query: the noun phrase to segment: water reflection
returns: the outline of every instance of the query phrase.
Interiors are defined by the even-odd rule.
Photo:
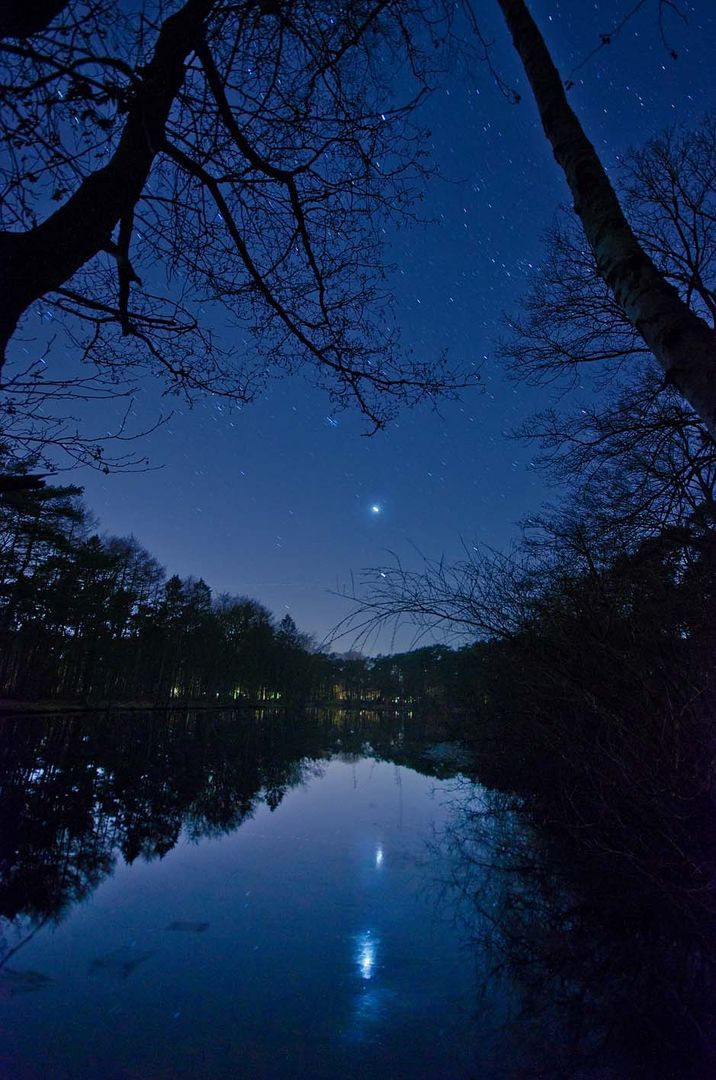
[[[439,775],[449,771],[421,759],[430,726],[414,723],[407,739],[403,714],[379,717],[376,713],[323,710],[302,718],[266,709],[240,713],[182,714],[134,714],[112,719],[106,716],[5,717],[0,722],[0,917],[28,916],[32,922],[61,917],[63,911],[90,894],[116,866],[118,856],[125,863],[161,858],[174,848],[183,832],[194,841],[231,832],[252,818],[260,804],[275,810],[290,790],[310,779],[335,752],[359,761],[372,739],[371,756],[419,766],[423,772]]]
[[[414,1078],[468,1080],[472,1067],[472,1032],[468,1023],[454,1023],[448,1047],[442,1044],[450,997],[462,995],[465,1019],[475,996],[471,963],[449,921],[434,921],[425,893],[424,837],[442,809],[429,795],[444,767],[423,760],[424,745],[397,715],[378,726],[375,717],[317,715],[305,724],[281,715],[174,716],[53,718],[48,721],[8,721],[0,750],[0,813],[14,831],[2,835],[0,975],[0,1059],[11,1075],[70,1075],[76,1080],[126,1076],[246,1078],[261,1080],[409,1075]]]
[[[13,1010],[6,1029],[29,1032],[16,1053],[28,1055],[37,1076],[54,1074],[33,1043],[60,1044],[78,1015],[97,1041],[96,1064],[86,1064],[86,1047],[69,1048],[66,1074],[84,1080],[117,1075],[117,1040],[127,1056],[126,1075],[246,1077],[285,1080],[298,1076],[507,1080],[563,1080],[710,1080],[716,1073],[711,1035],[716,1008],[713,979],[713,926],[698,896],[685,905],[624,873],[625,857],[596,864],[521,799],[456,778],[465,763],[426,720],[326,711],[301,718],[267,710],[253,713],[8,718],[0,734],[0,1005]],[[460,948],[469,939],[484,993],[466,1000],[474,963]],[[429,861],[425,858],[424,836],[436,816],[441,823]],[[460,928],[456,933],[433,915],[438,898]],[[176,1017],[193,1018],[177,1033]]]
[[[368,930],[358,935],[356,945],[356,959],[358,968],[362,979],[368,981],[374,976],[376,966],[378,947],[378,943],[376,935],[370,930]]]
[[[700,924],[691,909],[674,919],[673,897],[637,893],[617,862],[596,872],[580,846],[566,843],[555,821],[541,822],[515,796],[462,785],[463,796],[439,840],[440,849],[452,853],[450,889],[444,894],[480,956],[486,992],[494,994],[501,985],[509,1005],[501,1038],[509,1040],[519,1062],[514,1075],[521,1078],[639,1080],[711,1080],[716,1073],[714,943],[706,910]]]
[[[97,957],[91,961],[88,970],[89,974],[106,974],[122,981],[126,979],[136,971],[139,967],[156,954],[156,950],[142,951],[137,949],[135,945],[120,948],[106,955]]]

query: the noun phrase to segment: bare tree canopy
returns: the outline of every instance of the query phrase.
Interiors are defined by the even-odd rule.
[[[271,374],[308,367],[340,406],[354,401],[375,429],[399,404],[452,392],[472,380],[433,357],[424,362],[400,357],[379,244],[384,213],[411,212],[422,167],[421,133],[414,125],[414,107],[425,92],[461,7],[493,66],[470,3],[455,7],[438,0],[363,0],[345,5],[257,0],[149,0],[128,8],[106,0],[49,0],[37,5],[6,4],[0,22],[5,160],[0,246],[0,348],[3,352],[27,312],[63,317],[74,353],[86,363],[81,372],[56,380],[42,368],[43,352],[6,377],[8,422],[20,414],[26,421],[19,442],[26,454],[42,434],[43,401],[101,397],[122,391],[141,370],[160,375],[175,392],[207,392],[247,401]],[[683,395],[713,435],[716,428],[716,346],[705,308],[691,305],[639,241],[594,148],[567,100],[565,87],[525,0],[500,0],[501,10],[533,92],[547,138],[567,181],[598,270],[614,302],[662,369],[664,382]],[[48,439],[75,445],[85,460],[97,459],[97,446],[65,430]],[[394,103],[394,77],[411,90],[401,104]],[[261,345],[259,358],[249,339],[252,333]]]
[[[532,90],[546,136],[573,196],[574,208],[595,259],[597,270],[617,305],[663,369],[666,384],[675,386],[704,422],[711,435],[716,435],[716,337],[712,326],[680,296],[678,290],[657,267],[631,227],[599,157],[567,99],[565,88],[542,36],[524,0],[498,0]]]
[[[540,441],[544,450],[543,462],[577,496],[582,514],[589,508],[593,534],[614,537],[628,522],[633,540],[666,527],[680,526],[715,503],[716,455],[714,444],[700,418],[672,385],[665,386],[653,357],[604,282],[580,226],[571,215],[561,215],[547,237],[547,254],[517,317],[510,320],[511,334],[500,349],[516,380],[582,389],[577,409],[551,407],[528,423],[523,433]],[[630,153],[622,163],[616,186],[641,247],[693,312],[713,327],[716,299],[716,118],[706,115],[695,129],[672,129]]]
[[[425,56],[448,24],[437,9],[432,20],[411,4],[379,1],[315,6],[302,0],[289,3],[151,0],[128,8],[105,0],[67,0],[26,12],[21,5],[10,5],[2,20],[4,159],[0,278],[3,300],[0,335],[3,352],[22,318],[40,302],[49,319],[61,315],[70,331],[73,350],[89,364],[68,391],[78,397],[115,391],[139,369],[158,373],[174,391],[204,391],[246,401],[272,372],[311,367],[339,406],[353,401],[376,428],[402,403],[440,396],[470,381],[448,370],[440,359],[426,363],[401,357],[388,303],[380,241],[384,215],[412,211],[421,170],[420,132],[412,124],[413,108],[426,89]],[[31,415],[39,373],[44,393],[55,390],[51,377],[29,364],[10,386],[15,414]],[[392,107],[389,82],[398,71],[413,97]],[[250,342],[258,338],[260,360]]]

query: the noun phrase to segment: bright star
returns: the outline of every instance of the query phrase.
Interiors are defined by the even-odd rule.
[[[380,513],[382,508],[379,504],[373,504],[371,507],[371,512],[374,514],[378,514]]]

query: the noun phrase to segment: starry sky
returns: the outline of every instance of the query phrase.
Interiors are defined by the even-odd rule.
[[[430,182],[422,210],[430,225],[397,231],[387,238],[386,262],[396,265],[391,280],[404,344],[426,359],[446,348],[454,361],[480,370],[481,384],[455,402],[403,412],[387,430],[364,438],[365,424],[355,415],[334,412],[326,396],[297,377],[274,382],[261,399],[239,410],[207,399],[190,409],[164,401],[149,388],[136,405],[139,423],[172,406],[172,418],[144,441],[154,469],[143,473],[103,475],[87,470],[77,476],[104,532],[134,536],[173,573],[203,577],[214,590],[255,597],[280,617],[288,611],[302,629],[325,641],[351,606],[336,593],[351,588],[351,576],[386,562],[394,552],[405,565],[418,566],[421,556],[459,558],[463,543],[505,548],[517,537],[517,522],[551,495],[534,463],[535,447],[513,440],[510,433],[544,401],[546,393],[508,382],[493,355],[504,312],[512,311],[541,260],[541,237],[568,194],[544,136],[494,0],[475,3],[484,35],[494,41],[493,58],[504,78],[522,94],[522,103],[513,106],[498,92],[485,65],[447,78],[425,108],[425,123],[431,130],[431,152],[443,176]],[[626,150],[675,122],[694,122],[716,103],[713,61],[716,21],[715,0],[680,2],[689,23],[668,19],[669,42],[680,56],[673,62],[659,39],[655,1],[646,4],[612,45],[599,51],[577,75],[571,101],[609,170]],[[633,5],[631,0],[531,0],[531,8],[565,77]],[[369,652],[409,648],[413,635],[407,626],[395,635],[373,640]],[[349,649],[350,638],[333,647]]]

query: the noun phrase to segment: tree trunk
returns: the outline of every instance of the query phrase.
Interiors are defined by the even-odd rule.
[[[86,177],[66,203],[37,227],[22,233],[0,232],[0,294],[4,298],[0,315],[0,370],[7,345],[23,313],[43,296],[64,284],[85,264],[111,243],[113,231],[122,218],[131,212],[139,199],[155,159],[163,144],[166,124],[174,100],[184,80],[185,62],[197,43],[204,21],[211,9],[214,0],[186,0],[184,6],[164,22],[159,33],[153,55],[133,93],[122,134],[115,151],[107,165]]]
[[[533,92],[546,136],[574,198],[574,206],[596,260],[597,268],[616,301],[663,368],[667,382],[675,386],[702,419],[712,436],[716,438],[716,333],[688,307],[640,245],[626,219],[618,199],[597,154],[567,100],[563,84],[541,34],[523,0],[498,0]]]

